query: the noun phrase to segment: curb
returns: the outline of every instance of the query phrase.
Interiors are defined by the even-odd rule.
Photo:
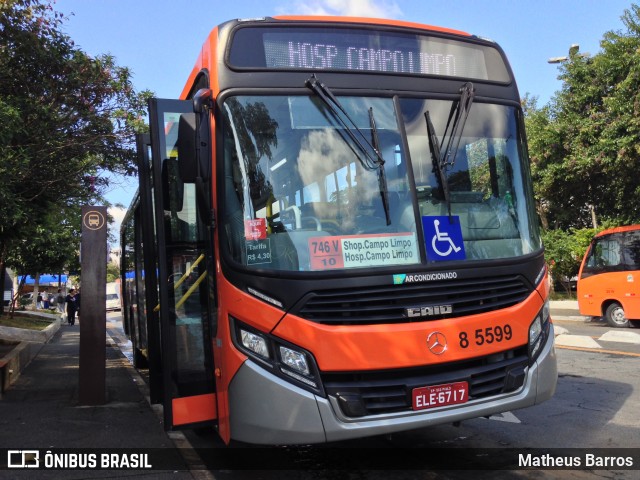
[[[10,344],[16,344],[13,348],[0,359],[0,398],[2,398],[2,394],[19,378],[21,373],[29,364],[33,358],[37,355],[44,344],[49,342],[53,336],[57,333],[61,325],[61,318],[57,317],[48,327],[41,331],[11,327],[0,326],[0,340]],[[52,319],[50,316],[35,313],[30,316]]]
[[[2,398],[3,393],[19,378],[22,371],[39,352],[43,345],[42,343],[21,342],[0,359],[0,398]]]
[[[24,329],[12,327],[0,326],[0,338],[11,341],[41,343],[47,343],[59,329],[61,325],[61,320],[59,316],[47,327],[43,330],[36,330]],[[47,317],[45,318],[49,319],[52,317]]]
[[[581,316],[578,310],[574,309],[552,308],[551,310],[551,314],[557,316],[561,317],[559,316],[577,317]]]

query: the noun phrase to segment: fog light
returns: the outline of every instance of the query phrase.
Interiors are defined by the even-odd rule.
[[[280,354],[282,362],[284,365],[301,374],[308,376],[310,373],[306,357],[303,353],[294,350],[280,345]]]
[[[240,329],[241,337],[241,341],[243,346],[249,350],[262,357],[268,359],[270,358],[269,351],[266,340],[259,335]]]

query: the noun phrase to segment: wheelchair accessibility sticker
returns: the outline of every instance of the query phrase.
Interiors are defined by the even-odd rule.
[[[422,220],[428,260],[436,261],[463,260],[466,258],[459,216],[423,216]]]

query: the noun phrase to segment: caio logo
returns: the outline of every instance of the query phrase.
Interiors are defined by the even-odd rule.
[[[452,305],[431,305],[433,306],[428,306],[408,308],[405,309],[405,313],[406,317],[411,318],[427,317],[432,316],[444,315],[448,315],[452,313],[453,309]]]
[[[7,464],[8,468],[39,468],[40,464],[40,452],[37,450],[8,450]]]

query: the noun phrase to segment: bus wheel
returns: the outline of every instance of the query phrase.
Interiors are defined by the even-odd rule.
[[[623,309],[621,305],[614,302],[607,307],[605,315],[608,324],[613,327],[622,328],[629,327],[629,321],[626,317]]]

